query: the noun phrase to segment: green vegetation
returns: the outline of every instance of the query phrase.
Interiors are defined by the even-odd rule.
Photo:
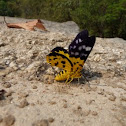
[[[79,25],[80,29],[88,29],[91,34],[94,34],[101,37],[121,37],[125,39],[126,39],[126,0],[0,0],[0,15],[16,16],[20,17],[29,18],[37,18],[44,19],[61,22],[72,20],[76,22]]]

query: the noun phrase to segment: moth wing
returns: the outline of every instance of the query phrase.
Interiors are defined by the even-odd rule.
[[[71,70],[72,72],[73,66],[73,65],[69,58],[69,54],[68,54],[67,50],[64,49],[60,47],[57,47],[53,49],[50,54],[49,53],[46,57],[47,62],[51,64],[51,66],[56,66],[64,70],[66,70],[70,72]]]
[[[69,45],[69,51],[70,57],[81,58],[79,59],[84,60],[84,63],[86,61],[95,43],[96,38],[95,37],[95,36],[88,37],[88,32],[89,31],[85,30],[81,32],[76,36],[76,37],[73,42]]]

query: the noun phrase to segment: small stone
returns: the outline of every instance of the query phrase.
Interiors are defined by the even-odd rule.
[[[110,101],[115,101],[116,97],[115,95],[111,95],[109,98]]]
[[[67,100],[65,99],[62,100],[65,102],[67,102]]]
[[[54,76],[52,75],[44,75],[43,79],[44,77],[44,83],[50,84],[54,83]]]
[[[55,103],[57,102],[53,101],[48,102],[52,105],[57,104]]]
[[[104,95],[104,89],[99,89],[101,90],[97,92],[99,93],[97,94]]]
[[[34,126],[49,126],[48,120],[42,120],[44,119],[36,121],[31,125]]]
[[[97,91],[97,87],[95,86],[90,88],[93,90],[91,91]]]
[[[67,104],[64,104],[63,107],[66,108],[67,108]]]
[[[22,102],[21,101],[19,106],[20,108],[24,108],[24,107],[29,105],[29,104],[25,98]]]
[[[29,94],[25,92],[20,92],[18,94],[20,99],[21,98],[25,98],[29,96]]]
[[[54,119],[53,118],[49,118],[48,121],[52,123],[53,121],[54,123]]]
[[[11,96],[13,92],[14,91],[9,91],[5,93],[5,97]]]
[[[84,110],[84,116],[88,116],[90,114],[90,110]]]
[[[86,91],[87,92],[91,91],[91,87],[87,84],[85,85],[84,86],[84,87]]]
[[[0,116],[0,124],[3,120],[3,119],[1,115]]]
[[[92,115],[96,116],[97,115],[99,114],[95,111],[92,111]]]
[[[88,100],[87,99],[86,104],[89,105],[94,101],[96,100]]]
[[[11,84],[7,82],[2,85],[6,88],[10,88],[11,86]]]
[[[77,108],[78,110],[83,108],[80,107],[82,106],[78,106]]]
[[[10,126],[14,124],[15,122],[15,117],[13,115],[9,115],[4,118],[3,119],[4,126]]]
[[[121,101],[126,101],[126,97],[124,96],[122,96],[120,97]]]
[[[37,89],[37,86],[33,85],[32,87],[33,89]]]

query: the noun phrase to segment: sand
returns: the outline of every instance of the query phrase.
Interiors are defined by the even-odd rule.
[[[45,57],[50,51],[52,49],[57,46],[61,46],[67,49],[69,45],[79,31],[78,26],[72,21],[61,23],[54,22],[43,20],[45,26],[49,32],[40,31],[40,30],[33,31],[29,31],[22,29],[11,29],[7,28],[3,22],[3,17],[0,17],[0,126],[69,126],[126,126],[126,41],[120,38],[97,38],[94,48],[84,66],[83,75],[87,78],[88,82],[83,78],[78,82],[76,79],[69,84],[65,84],[65,82],[58,82],[54,81],[54,75],[60,70],[56,68],[52,69],[50,65],[46,63]],[[27,19],[6,17],[6,21],[9,23],[30,21]]]

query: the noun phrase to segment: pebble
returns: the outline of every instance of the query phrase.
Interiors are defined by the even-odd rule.
[[[29,94],[25,92],[20,92],[18,94],[20,99],[21,98],[25,98],[29,96]]]
[[[1,115],[0,116],[0,124],[3,120],[3,119]]]
[[[54,123],[54,118],[49,118],[48,121],[52,123],[53,121]]]
[[[120,96],[121,101],[126,101],[126,97],[124,96]]]
[[[10,88],[11,86],[12,85],[8,82],[7,82],[2,85],[6,88]]]
[[[87,92],[91,91],[91,87],[90,86],[86,84],[85,86],[84,84],[84,87],[86,91]]]
[[[115,101],[116,100],[116,96],[115,95],[111,95],[109,98],[110,101]]]
[[[25,99],[22,101],[21,101],[19,106],[20,108],[24,108],[24,107],[29,105],[28,101]]]
[[[14,91],[9,91],[5,93],[5,97],[11,96],[13,92]]]
[[[66,108],[68,107],[67,104],[64,104],[63,107]]]
[[[36,121],[31,125],[34,126],[49,126],[48,120],[44,120],[46,119],[42,120],[44,119]]]
[[[37,89],[37,86],[35,85],[32,86],[33,89]]]
[[[81,106],[77,106],[78,111],[79,110],[82,109]]]
[[[3,118],[3,120],[4,126],[10,126],[14,124],[15,122],[15,117],[13,115],[9,115]]]
[[[84,116],[88,116],[90,114],[90,110],[84,110]]]
[[[93,111],[91,112],[93,116],[95,116],[99,114],[95,111]]]
[[[48,102],[52,105],[57,104],[55,103],[57,102],[53,101]]]
[[[88,100],[87,99],[86,104],[89,105],[94,101],[96,100]]]
[[[99,89],[101,90],[97,92],[99,93],[97,94],[104,95],[104,89]]]

